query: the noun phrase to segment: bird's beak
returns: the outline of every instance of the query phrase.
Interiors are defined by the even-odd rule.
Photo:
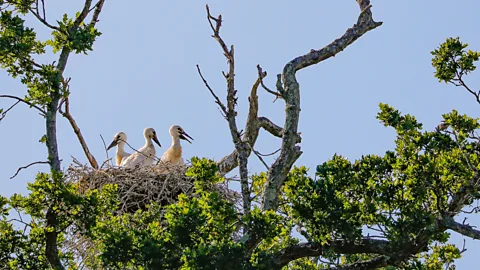
[[[155,143],[160,147],[161,147],[161,145],[157,137],[156,136],[155,134],[153,137],[154,138],[152,138]]]
[[[108,145],[107,150],[109,150],[114,147],[118,144],[118,141],[117,140],[113,140],[109,146]]]
[[[191,144],[192,142],[189,140],[187,139],[190,138],[191,140],[195,140],[185,132],[182,132],[182,134],[180,134],[179,138],[185,140]]]

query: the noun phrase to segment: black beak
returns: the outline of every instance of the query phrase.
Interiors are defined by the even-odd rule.
[[[188,138],[192,139],[190,140],[195,140],[185,132],[182,132],[182,134],[180,134],[179,138],[185,140],[191,144],[192,143]]]
[[[109,150],[114,147],[118,144],[118,141],[117,140],[113,140],[109,146],[108,145],[107,150]]]
[[[155,143],[160,147],[161,147],[161,145],[157,137],[156,136],[155,134],[153,137],[154,138],[152,138]]]

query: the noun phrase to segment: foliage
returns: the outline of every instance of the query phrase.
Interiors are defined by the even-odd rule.
[[[377,117],[382,124],[396,130],[395,148],[382,155],[366,155],[352,162],[339,154],[318,165],[312,177],[304,166],[293,168],[281,189],[279,208],[264,211],[258,204],[244,212],[208,187],[225,181],[215,161],[194,157],[186,175],[195,179],[196,196],[179,195],[177,203],[162,206],[152,203],[144,210],[122,214],[115,212],[118,206],[117,185],[106,185],[100,190],[79,191],[78,184],[67,183],[62,172],[54,166],[53,136],[48,133],[39,141],[47,143],[51,172],[39,173],[34,182],[28,184],[29,195],[16,194],[9,198],[0,197],[0,269],[78,269],[80,258],[67,248],[67,241],[79,238],[86,239],[93,244],[85,247],[92,258],[82,262],[93,269],[322,269],[335,265],[359,269],[356,264],[376,262],[363,268],[406,269],[454,269],[454,260],[460,258],[463,251],[446,243],[450,236],[447,230],[475,233],[473,228],[464,225],[460,231],[443,221],[453,219],[463,207],[473,204],[479,197],[480,142],[476,132],[480,126],[478,120],[455,111],[443,115],[443,125],[429,132],[413,115],[405,114],[386,104],[381,104]],[[73,18],[66,15],[54,26],[42,22],[53,30],[51,40],[39,41],[33,28],[25,26],[24,17],[35,10],[38,1],[23,0],[19,1],[0,1],[0,65],[14,78],[18,77],[27,88],[25,102],[47,110],[45,116],[47,125],[53,123],[60,99],[70,95],[63,74],[69,52],[85,54],[92,50],[94,42],[100,35],[93,22],[85,23],[86,14],[78,13]],[[436,79],[464,86],[462,77],[474,71],[480,53],[466,50],[467,46],[458,39],[450,38],[432,53]],[[262,197],[270,171],[251,176],[251,197]],[[48,45],[59,54],[61,64],[37,64],[34,57],[44,53]],[[97,4],[87,12],[102,6]]]

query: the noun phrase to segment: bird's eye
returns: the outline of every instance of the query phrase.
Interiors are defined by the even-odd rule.
[[[120,139],[120,136],[117,136],[117,139]]]

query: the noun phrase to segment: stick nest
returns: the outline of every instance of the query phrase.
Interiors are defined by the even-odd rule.
[[[147,205],[153,202],[163,206],[178,202],[178,195],[184,194],[190,197],[196,196],[194,184],[194,179],[190,178],[185,175],[187,168],[186,166],[174,166],[160,162],[157,165],[133,169],[113,167],[97,170],[85,165],[76,164],[69,167],[67,173],[67,179],[74,183],[79,183],[79,189],[82,193],[92,189],[100,189],[107,184],[116,184],[118,187],[118,192],[120,203],[118,214],[127,213],[132,213],[139,209],[145,210]],[[237,205],[240,197],[238,193],[229,189],[225,183],[221,183],[212,186],[210,191],[216,191],[220,193],[223,198]]]

